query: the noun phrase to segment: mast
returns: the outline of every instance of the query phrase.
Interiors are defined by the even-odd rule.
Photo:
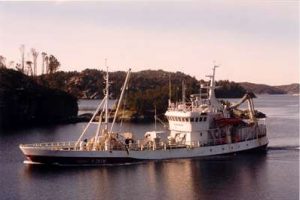
[[[202,95],[201,97],[202,93],[201,89],[202,91],[202,85],[200,81],[199,94],[199,100],[198,98],[199,104],[200,104],[202,100]]]
[[[184,105],[185,102],[185,82],[183,79],[182,84],[182,101]]]
[[[105,100],[105,129],[107,132],[108,128],[108,108],[109,92],[109,80],[108,67],[106,66],[107,67],[106,76],[106,81],[105,98],[106,102]],[[106,61],[105,62],[106,64]]]
[[[157,117],[156,108],[156,104],[155,106],[155,117],[154,115],[155,121],[155,132],[157,128]]]
[[[171,101],[172,95],[171,91],[172,93],[171,86],[171,74],[169,74],[169,100],[168,103],[170,107],[171,105]]]
[[[123,86],[122,89],[121,93],[117,106],[114,116],[112,124],[110,130],[111,133],[113,128],[113,127],[116,120],[117,114],[123,98],[124,94],[125,91],[127,86],[131,71],[131,69],[129,69],[127,73],[125,81]]]
[[[216,111],[223,108],[222,107],[222,106],[218,100],[216,99],[215,92],[216,85],[215,84],[215,71],[218,66],[214,65],[213,70],[213,74],[211,75],[206,76],[210,78],[210,86],[208,86],[209,90],[208,99],[210,103],[210,108],[213,110],[211,111]]]
[[[207,76],[211,78],[210,89],[209,94],[209,98],[210,100],[215,99],[215,69],[219,66],[214,65],[213,70],[213,75]]]

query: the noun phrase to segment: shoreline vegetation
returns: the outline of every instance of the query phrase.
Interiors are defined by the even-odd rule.
[[[52,89],[38,84],[35,77],[25,75],[18,71],[10,69],[0,68],[0,129],[15,129],[20,127],[24,127],[36,125],[63,123],[67,123],[72,121],[77,118],[78,108],[76,97],[58,89]]]
[[[77,99],[99,99],[103,98],[104,76],[105,72],[101,70],[87,69],[80,72],[65,72],[61,71],[37,76],[29,76],[12,69],[0,68],[0,128],[9,128],[17,126],[23,126],[40,125],[52,123],[68,123],[89,120],[89,115],[77,116],[78,110]],[[153,121],[155,108],[158,116],[163,116],[163,113],[166,111],[169,97],[169,84],[171,81],[171,96],[173,102],[182,100],[182,87],[183,81],[185,86],[186,100],[192,94],[199,93],[199,85],[205,83],[204,80],[198,80],[194,77],[185,74],[180,72],[168,72],[161,70],[144,70],[146,71],[133,72],[130,79],[127,93],[125,96],[123,107],[118,117],[130,122],[144,122]],[[217,81],[217,85],[220,86],[216,91],[217,98],[240,98],[247,92],[274,94],[299,93],[299,84],[294,84],[283,86],[271,86],[259,84],[247,83],[238,83],[226,80]],[[112,84],[110,88],[111,99],[118,97],[127,72],[119,71],[109,73]],[[206,91],[202,89],[202,94]]]

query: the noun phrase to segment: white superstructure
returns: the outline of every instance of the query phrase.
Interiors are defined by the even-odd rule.
[[[258,136],[258,132],[254,131],[255,128],[261,131],[259,133],[265,135],[266,131],[264,124],[259,124],[255,116],[252,98],[248,94],[244,97],[242,102],[237,105],[229,107],[221,103],[215,96],[215,72],[216,66],[213,67],[213,75],[207,76],[211,78],[209,86],[201,87],[209,91],[205,94],[201,94],[191,95],[191,99],[188,103],[184,100],[178,103],[172,103],[169,100],[169,107],[165,115],[169,122],[170,135],[169,138],[177,143],[181,142],[182,144],[189,145],[200,144],[201,146],[209,144],[217,139],[221,140],[225,143],[232,143],[232,137],[241,137],[245,139],[244,132],[247,132],[247,138],[254,138]],[[250,118],[246,121],[231,115],[231,111],[246,100],[248,100]]]

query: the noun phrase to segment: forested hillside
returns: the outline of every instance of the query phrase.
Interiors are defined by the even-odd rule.
[[[144,70],[146,71],[134,72],[131,74],[128,88],[128,92],[126,96],[126,101],[127,109],[132,111],[137,117],[143,115],[147,116],[151,113],[154,114],[154,107],[156,107],[158,113],[164,113],[167,108],[167,104],[169,96],[169,82],[171,82],[171,87],[172,101],[180,101],[182,98],[182,85],[184,81],[186,92],[186,99],[191,94],[199,93],[200,83],[204,84],[203,80],[198,80],[194,77],[185,74],[180,72],[168,72],[161,70]],[[53,74],[43,75],[38,78],[39,83],[48,87],[55,88],[59,88],[75,96],[80,99],[88,99],[103,98],[104,82],[105,71],[91,69],[87,69],[81,72],[57,72]],[[217,97],[226,98],[237,98],[241,97],[245,94],[246,90],[236,83],[228,81],[220,81],[216,83],[221,87],[216,90]],[[111,98],[117,98],[120,93],[122,85],[126,76],[126,72],[118,71],[109,73],[111,84],[110,90]]]

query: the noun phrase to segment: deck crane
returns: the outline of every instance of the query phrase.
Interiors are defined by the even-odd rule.
[[[254,108],[253,97],[256,96],[252,93],[246,93],[242,99],[237,103],[229,107],[229,109],[235,109],[245,102],[246,100],[248,103],[249,115],[250,119],[253,123],[257,123],[257,120],[255,116],[255,112]]]

